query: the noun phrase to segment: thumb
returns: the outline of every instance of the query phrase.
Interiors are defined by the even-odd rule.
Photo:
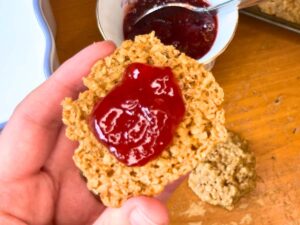
[[[159,201],[153,198],[143,197],[137,197],[128,200],[121,208],[107,208],[100,217],[93,225],[168,225],[169,221],[167,208]]]

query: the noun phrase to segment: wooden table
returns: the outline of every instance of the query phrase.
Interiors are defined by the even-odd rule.
[[[235,38],[225,53],[218,60],[213,72],[217,80],[225,90],[225,106],[227,117],[227,127],[239,133],[248,140],[257,158],[257,170],[259,179],[256,190],[241,201],[232,212],[202,203],[189,189],[186,182],[181,185],[170,200],[168,206],[170,210],[172,225],[219,225],[223,224],[234,225],[244,224],[271,225],[300,225],[300,35],[295,34],[245,16],[241,16],[239,25]],[[85,46],[95,41],[102,40],[96,25],[95,12],[95,0],[51,0],[58,28],[56,40],[58,53],[60,60],[64,61]]]

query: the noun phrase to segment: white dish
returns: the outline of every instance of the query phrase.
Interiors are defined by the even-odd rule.
[[[96,10],[97,14],[98,26],[103,37],[107,40],[113,40],[118,46],[123,40],[123,19],[125,15],[125,10],[127,5],[131,2],[136,1],[128,0],[98,0]],[[201,63],[208,65],[212,65],[217,56],[218,56],[223,52],[231,41],[234,35],[238,22],[238,9],[236,6],[235,9],[228,9],[223,10],[217,14],[218,22],[218,27],[217,36],[215,41],[212,47],[208,53],[198,60]],[[213,5],[220,3],[220,0],[209,0],[208,2]]]
[[[0,90],[0,97],[1,101],[0,112],[0,130],[2,129],[17,105],[21,102],[24,97],[49,77],[58,64],[55,49],[53,37],[53,33],[55,33],[55,26],[48,0],[28,0],[24,1],[16,0],[0,0]]]

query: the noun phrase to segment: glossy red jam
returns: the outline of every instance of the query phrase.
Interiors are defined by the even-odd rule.
[[[170,68],[160,68],[138,63],[132,63],[126,70],[122,82],[117,86],[104,98],[95,106],[91,119],[91,124],[97,138],[108,147],[109,151],[120,161],[129,166],[141,166],[160,155],[163,150],[171,143],[175,131],[177,127],[182,120],[185,112],[184,102],[178,85]]]
[[[209,6],[204,0],[139,0],[129,9],[124,19],[123,27],[124,37],[126,39],[132,39],[137,35],[150,33],[151,31],[155,31],[156,35],[164,44],[173,45],[179,50],[196,59],[198,59],[205,55],[211,48],[215,40],[217,32],[217,21],[216,16],[209,14],[198,14],[182,8],[174,7],[162,9],[147,16],[141,20],[136,25],[134,22],[143,12],[155,5],[160,5],[167,2],[187,2],[196,6]]]

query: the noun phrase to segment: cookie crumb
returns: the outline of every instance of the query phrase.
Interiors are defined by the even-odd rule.
[[[239,204],[239,209],[247,209],[249,205],[250,204],[245,203],[240,205]]]
[[[190,222],[186,225],[203,225],[203,223],[199,221],[200,222]]]
[[[241,225],[250,225],[251,224],[253,220],[251,214],[247,214],[241,219],[240,224]]]
[[[206,212],[205,208],[202,202],[193,202],[189,207],[189,208],[183,213],[189,217],[198,216],[203,216],[207,213]]]

